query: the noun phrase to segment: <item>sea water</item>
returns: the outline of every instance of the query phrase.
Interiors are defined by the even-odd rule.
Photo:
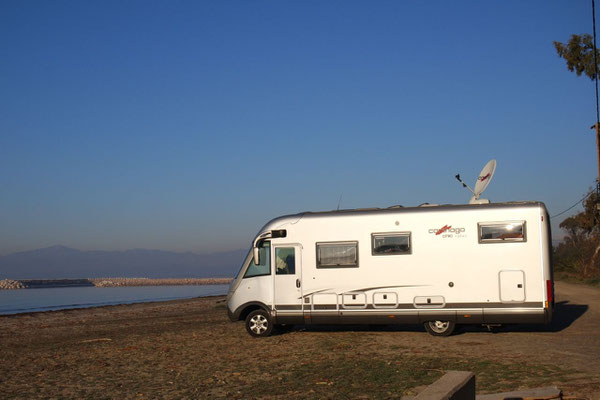
[[[217,295],[223,295],[227,293],[228,285],[183,285],[179,286],[153,286],[131,287],[66,287],[8,290],[0,290],[0,314],[12,314],[66,309],[81,308],[109,305],[126,304],[142,302],[163,301]]]

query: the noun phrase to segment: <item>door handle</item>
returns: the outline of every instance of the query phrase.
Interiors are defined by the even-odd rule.
[[[522,284],[518,284],[517,286],[518,288],[522,288],[523,287]]]
[[[296,287],[299,288],[300,288],[301,284],[301,283],[300,279],[296,279]]]

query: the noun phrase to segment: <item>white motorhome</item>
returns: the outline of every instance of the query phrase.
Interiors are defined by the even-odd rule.
[[[253,241],[252,246],[237,276],[231,284],[227,298],[228,314],[232,321],[245,320],[247,331],[253,336],[268,336],[274,327],[298,324],[423,324],[429,333],[439,336],[450,335],[457,324],[477,324],[548,323],[551,319],[554,306],[549,217],[543,202],[516,202],[488,204],[432,205],[303,213],[276,218],[265,225]]]

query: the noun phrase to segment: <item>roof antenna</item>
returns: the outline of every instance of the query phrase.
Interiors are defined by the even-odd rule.
[[[492,159],[487,163],[481,171],[476,181],[474,190],[469,187],[460,177],[460,174],[458,174],[454,177],[462,184],[463,187],[468,189],[473,195],[468,204],[487,204],[491,202],[486,199],[480,199],[479,197],[487,187],[491,180],[494,174],[496,167],[496,160]]]
[[[342,198],[343,193],[341,195],[340,193],[339,201],[338,199],[337,211],[339,211]]]
[[[463,188],[466,188],[474,194],[472,195],[475,195],[474,191],[461,179],[460,174],[456,174],[458,175],[455,175],[455,178],[462,184]]]

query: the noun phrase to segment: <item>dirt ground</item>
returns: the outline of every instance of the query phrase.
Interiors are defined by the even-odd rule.
[[[222,297],[104,307],[0,317],[0,398],[88,398],[92,399],[215,398],[394,398],[415,394],[448,370],[468,370],[476,372],[478,393],[495,392],[531,387],[557,385],[568,396],[600,400],[600,289],[556,281],[557,306],[553,324],[544,326],[510,326],[491,333],[481,327],[468,327],[460,333],[447,338],[431,337],[419,326],[383,327],[372,329],[354,326],[322,327],[301,327],[263,339],[252,339],[245,331],[243,323],[232,323],[228,320]]]

